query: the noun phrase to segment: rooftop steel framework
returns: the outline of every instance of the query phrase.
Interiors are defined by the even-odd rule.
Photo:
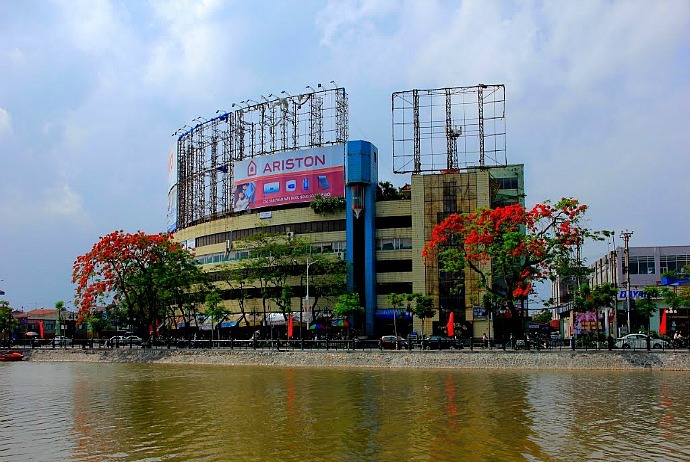
[[[232,104],[233,111],[216,111],[216,116],[210,119],[199,117],[193,120],[194,126],[184,126],[173,135],[177,137],[177,230],[231,213],[233,209],[231,189],[234,176],[234,162],[258,156],[293,150],[345,143],[348,137],[348,103],[346,91],[332,82],[335,88],[327,89],[318,85],[316,89],[308,86],[309,92],[293,96],[282,90],[281,96],[270,94],[259,102],[251,99]]]
[[[412,173],[454,171],[488,165],[507,165],[505,114],[505,85],[487,85],[481,84],[477,86],[405,91],[392,93],[393,168],[395,173]]]

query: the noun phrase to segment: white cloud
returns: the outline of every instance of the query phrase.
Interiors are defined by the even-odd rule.
[[[8,53],[9,62],[15,65],[19,65],[23,63],[25,59],[24,53],[18,48],[12,48]]]
[[[158,1],[153,3],[155,23],[162,28],[161,32],[147,48],[147,56],[142,79],[153,92],[165,88],[171,100],[188,98],[194,93],[198,99],[198,93],[195,89],[220,88],[231,81],[236,85],[243,81],[248,80],[246,66],[237,61],[236,56],[243,47],[250,47],[244,41],[251,40],[244,24],[240,21],[220,14],[221,2],[208,0],[200,2],[191,0],[186,2],[172,1]]]
[[[9,113],[5,108],[0,107],[0,140],[4,136],[9,135],[12,131],[12,121]]]
[[[43,209],[46,215],[61,218],[85,218],[85,212],[82,206],[83,202],[81,196],[71,190],[69,186],[65,184],[64,185],[54,186],[52,189],[45,191],[44,203],[39,207]]]
[[[123,21],[126,14],[124,9],[118,11],[109,0],[64,0],[57,2],[62,10],[62,19],[73,41],[74,46],[79,50],[102,57],[109,56],[122,56],[131,50],[129,32]]]
[[[40,188],[37,195],[14,188],[4,187],[0,201],[0,213],[3,217],[3,222],[7,226],[6,230],[17,229],[32,226],[54,226],[58,224],[68,228],[90,224],[91,220],[88,213],[84,210],[82,197],[71,189],[68,184],[56,184],[46,188]]]

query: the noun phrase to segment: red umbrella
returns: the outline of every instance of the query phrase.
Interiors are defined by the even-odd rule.
[[[667,312],[666,308],[662,308],[661,311],[661,318],[659,330],[659,334],[662,335],[666,335],[667,331]]]
[[[447,325],[447,334],[450,338],[454,336],[454,312],[451,311],[449,317]]]

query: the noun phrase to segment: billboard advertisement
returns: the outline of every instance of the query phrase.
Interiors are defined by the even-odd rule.
[[[169,155],[168,170],[168,186],[169,190],[168,197],[168,205],[166,219],[166,228],[169,233],[174,232],[177,228],[177,157],[176,144],[171,150]]]
[[[591,312],[579,312],[575,313],[575,324],[573,330],[574,334],[579,335],[587,333],[592,333],[597,331],[597,316],[595,312],[589,311]]]
[[[233,208],[235,212],[258,209],[265,207],[278,206],[312,201],[317,193],[325,197],[344,197],[344,144],[285,152],[264,156],[259,156],[241,161],[235,163],[233,190]]]

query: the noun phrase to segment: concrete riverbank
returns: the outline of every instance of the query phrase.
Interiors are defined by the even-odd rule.
[[[260,366],[301,367],[409,368],[498,369],[605,370],[690,371],[690,353],[684,350],[670,351],[591,350],[587,351],[555,350],[527,351],[482,350],[442,351],[357,351],[291,350],[287,351],[269,350],[150,349],[133,348],[109,349],[67,349],[46,349],[24,350],[25,360],[39,362],[62,361],[85,362],[112,362]]]

